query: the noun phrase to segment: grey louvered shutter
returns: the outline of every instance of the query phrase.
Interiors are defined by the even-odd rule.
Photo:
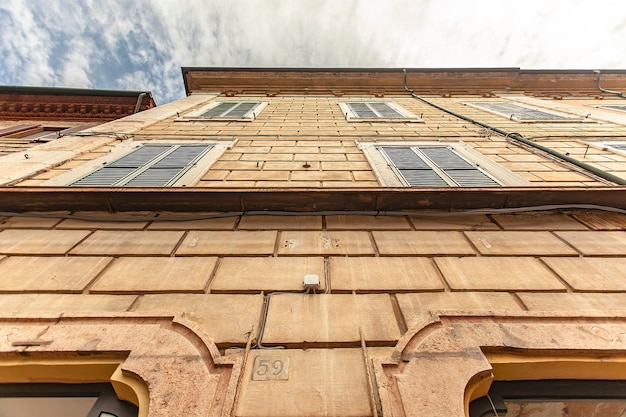
[[[463,187],[480,187],[499,186],[499,184],[483,172],[477,167],[471,164],[459,156],[451,149],[447,147],[436,146],[434,147],[419,147],[419,150],[426,155],[429,159],[449,176],[454,182]]]
[[[417,153],[410,147],[383,147],[382,149],[402,176],[410,186],[423,187],[448,187],[453,184],[463,187],[483,187],[500,186],[497,182],[487,175],[477,167],[463,159],[450,148],[445,146],[423,146],[417,148],[421,154]],[[447,182],[444,177],[448,178]],[[423,157],[429,161],[424,160]]]
[[[239,119],[244,117],[253,109],[261,103],[258,102],[241,102],[225,114],[224,117]]]
[[[215,107],[203,113],[200,117],[207,118],[217,118],[240,119],[245,117],[256,107],[262,103],[258,102],[240,102],[232,101],[230,102],[222,102]]]
[[[472,104],[485,109],[504,114],[508,116],[513,116],[521,120],[539,120],[562,119],[566,119],[567,117],[536,109],[530,108],[513,103],[505,102],[477,102]]]
[[[622,111],[626,112],[626,105],[603,105],[598,107],[602,108],[606,108],[609,109]]]
[[[73,186],[167,186],[172,184],[177,180],[207,152],[211,149],[213,145],[200,144],[178,145],[153,144],[142,146],[125,156],[72,183]]]
[[[366,103],[353,102],[351,103],[346,103],[349,108],[358,118],[376,118],[377,116],[375,112],[368,107]]]
[[[236,106],[237,102],[222,102],[215,107],[207,111],[199,116],[205,118],[210,118],[221,117],[234,107]]]
[[[212,148],[212,145],[182,145],[176,148],[161,159],[157,161],[125,184],[127,186],[152,186],[154,187],[171,185],[179,179],[181,175],[203,155]]]
[[[383,147],[382,149],[391,161],[410,186],[425,187],[447,187],[450,185],[444,180],[427,164],[409,147]]]
[[[127,155],[103,167],[71,184],[77,186],[111,186],[115,185],[134,172],[167,151],[172,146],[166,145],[157,146],[151,145],[149,146],[143,146],[133,151]]]
[[[386,103],[378,102],[373,102],[368,104],[383,118],[403,118],[404,116]]]
[[[406,117],[384,102],[350,102],[345,104],[347,105],[357,118],[369,119],[384,118],[402,118]]]
[[[626,151],[626,143],[622,143],[618,144],[610,144],[610,148],[611,146],[612,148],[624,151]]]

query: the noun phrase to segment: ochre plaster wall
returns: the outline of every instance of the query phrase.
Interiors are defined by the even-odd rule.
[[[608,349],[617,359],[623,347],[621,332],[608,339],[601,329],[622,329],[626,235],[626,215],[599,211],[566,210],[543,212],[419,216],[312,215],[290,216],[236,216],[201,220],[202,213],[57,213],[56,217],[4,217],[0,226],[0,309],[8,314],[0,327],[8,332],[3,355],[54,353],[130,352],[126,369],[146,382],[150,396],[150,415],[173,415],[153,410],[181,410],[216,415],[267,416],[437,415],[445,402],[449,415],[463,415],[465,391],[490,374],[491,365],[481,352],[503,347],[564,352],[572,349],[592,356]],[[302,294],[304,274],[318,274],[322,283],[318,294]],[[547,340],[545,327],[582,332],[575,343],[564,336]],[[453,318],[431,319],[432,311],[444,316],[454,311]],[[170,324],[174,315],[186,325]],[[160,338],[169,335],[180,342]]]

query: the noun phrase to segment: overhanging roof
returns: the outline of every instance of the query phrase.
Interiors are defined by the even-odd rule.
[[[541,188],[507,187],[483,189],[471,188],[433,188],[427,189],[405,188],[329,189],[234,189],[107,187],[0,187],[0,212],[51,211],[63,210],[72,211],[107,211],[111,212],[142,211],[202,212],[211,211],[291,211],[295,212],[346,211],[388,211],[438,209],[447,210],[511,208],[550,205],[597,205],[626,209],[626,187],[595,187],[583,188],[577,187]]]
[[[71,88],[19,86],[0,86],[0,120],[43,120],[64,121],[103,122],[117,119],[134,113],[138,102],[140,112],[156,106],[150,91],[102,90]]]
[[[199,92],[213,92],[239,94],[352,94],[356,93],[377,94],[394,94],[405,93],[403,69],[377,68],[225,68],[203,67],[181,67],[187,95]],[[587,94],[604,95],[598,89],[596,83],[596,74],[591,70],[524,70],[517,68],[440,68],[428,69],[412,68],[407,70],[407,86],[419,94],[482,94],[495,92],[532,91],[541,94],[567,95],[572,94]],[[604,89],[626,90],[626,70],[602,70],[602,85]]]

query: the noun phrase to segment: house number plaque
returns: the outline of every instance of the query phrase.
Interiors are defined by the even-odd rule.
[[[253,380],[259,381],[274,380],[288,380],[289,374],[289,357],[275,357],[259,356],[255,358],[252,379]]]

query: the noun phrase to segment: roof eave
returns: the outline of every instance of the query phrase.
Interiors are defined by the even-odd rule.
[[[130,187],[126,188],[50,187],[1,187],[0,192],[0,212],[50,211],[103,211],[116,212],[139,211],[203,212],[212,211],[282,211],[305,212],[338,211],[385,211],[434,209],[447,210],[490,209],[555,205],[596,205],[626,209],[626,187],[537,187],[465,188],[438,188],[422,189],[410,188],[290,189],[286,188],[256,189],[154,188]]]

